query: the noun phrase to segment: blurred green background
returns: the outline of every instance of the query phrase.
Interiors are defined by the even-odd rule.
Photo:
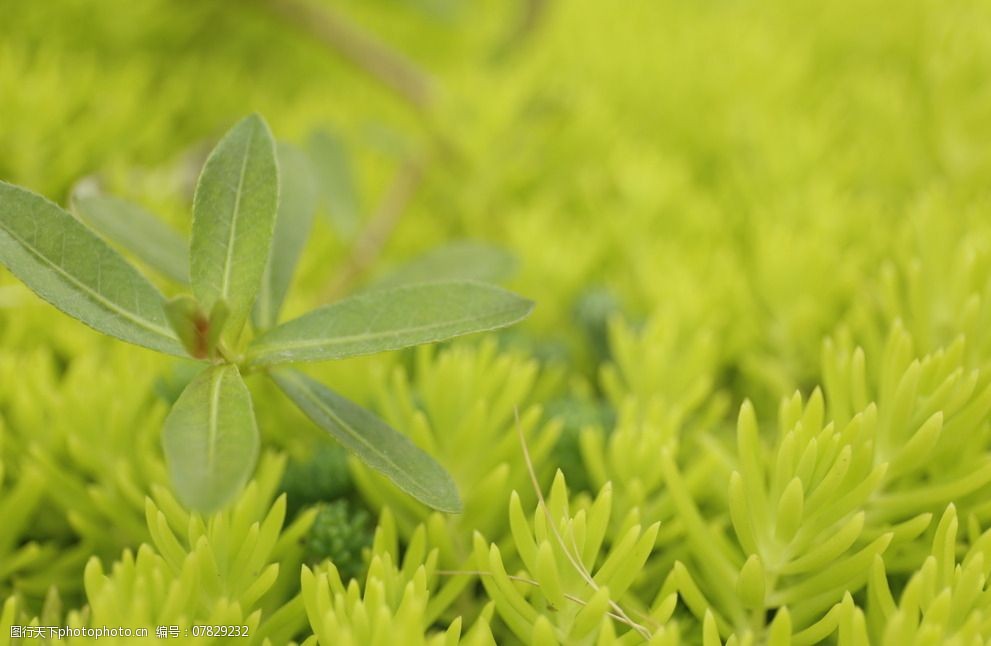
[[[338,17],[408,60],[429,83],[428,99],[417,108],[315,34],[320,25],[294,14],[298,3],[244,2],[8,2],[0,48],[0,177],[61,200],[80,177],[99,172],[111,190],[163,210],[180,226],[188,205],[174,192],[184,170],[176,160],[199,143],[202,148],[240,116],[255,110],[265,115],[279,137],[301,143],[314,128],[330,128],[342,137],[355,164],[366,218],[386,193],[397,165],[407,156],[432,158],[423,181],[386,246],[386,258],[403,258],[448,238],[469,237],[500,243],[520,257],[519,280],[541,304],[531,328],[554,336],[589,285],[610,289],[621,306],[640,315],[675,308],[688,323],[718,327],[727,353],[747,352],[740,369],[785,383],[808,377],[820,341],[884,258],[917,253],[920,241],[951,246],[984,205],[989,151],[982,138],[990,96],[982,80],[990,51],[985,29],[988,7],[982,2],[841,3],[733,2],[633,2],[610,8],[594,2],[460,3],[442,0],[323,3]],[[936,241],[925,229],[936,218],[946,232]],[[750,366],[761,348],[772,364]],[[335,259],[333,246],[323,258],[329,272]],[[195,178],[196,157],[185,172]]]

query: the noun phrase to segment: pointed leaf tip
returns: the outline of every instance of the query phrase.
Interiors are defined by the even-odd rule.
[[[122,340],[172,355],[185,356],[182,346],[167,321],[160,292],[116,251],[78,220],[54,203],[25,189],[0,181],[0,262],[39,296],[62,311],[100,332]]]
[[[375,415],[307,376],[292,370],[281,370],[270,375],[282,391],[314,422],[370,467],[384,474],[401,489],[426,505],[443,512],[461,513],[462,506],[455,484],[448,472],[430,456]]]
[[[279,182],[274,140],[264,120],[259,115],[250,115],[234,126],[220,141],[207,160],[199,179],[194,197],[192,235],[190,246],[190,277],[194,295],[205,310],[210,311],[217,300],[225,300],[229,309],[229,316],[225,337],[233,346],[251,309],[262,281],[270,250],[278,205]]]

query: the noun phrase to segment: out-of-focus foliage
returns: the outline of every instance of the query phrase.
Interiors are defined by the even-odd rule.
[[[609,7],[593,0],[497,2],[301,0],[399,51],[430,78],[431,100],[415,108],[269,1],[203,1],[3,2],[0,35],[0,177],[64,203],[81,180],[139,204],[187,235],[193,182],[211,143],[240,115],[258,110],[280,139],[324,151],[316,172],[322,209],[284,310],[288,319],[344,293],[451,269],[440,248],[483,249],[497,270],[478,273],[538,301],[533,317],[520,329],[434,348],[350,360],[307,371],[400,429],[453,473],[465,504],[462,515],[434,514],[340,452],[266,383],[248,376],[266,458],[234,508],[207,519],[189,515],[169,495],[158,431],[166,410],[191,376],[182,363],[113,344],[70,322],[3,275],[0,288],[0,644],[10,626],[246,622],[254,643],[321,643],[500,644],[970,644],[988,641],[991,498],[991,204],[990,39],[991,5],[980,1],[670,2],[636,0]],[[538,482],[531,483],[520,433]]]

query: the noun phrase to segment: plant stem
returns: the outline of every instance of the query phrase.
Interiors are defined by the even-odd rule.
[[[494,576],[492,572],[477,570],[438,570],[433,573],[439,576]],[[539,582],[524,576],[506,574],[507,579],[536,587],[541,587]],[[581,606],[587,606],[587,601],[573,594],[563,593],[564,598]],[[615,620],[625,624],[629,620],[611,611],[607,611],[606,615]]]
[[[350,256],[321,295],[321,303],[334,300],[346,294],[354,285],[374,264],[399,221],[417,188],[422,181],[424,162],[411,158],[405,161],[397,171],[390,186],[375,213],[353,245]]]
[[[538,500],[539,508],[543,510],[549,528],[566,558],[575,570],[593,590],[598,591],[599,586],[581,560],[579,551],[574,541],[574,536],[571,537],[575,551],[574,554],[565,543],[557,527],[557,520],[552,515],[544,497],[538,481],[524,433],[520,423],[518,407],[514,407],[515,425],[522,451],[526,468]],[[616,601],[609,599],[609,605],[616,618],[629,626],[648,642],[652,635],[646,627],[633,621]]]
[[[221,341],[216,345],[217,352],[223,359],[227,363],[238,365],[240,362],[240,358],[234,355],[234,353]]]
[[[548,9],[549,0],[522,0],[518,14],[506,39],[497,49],[495,55],[497,59],[504,57],[521,48],[539,27],[543,21]]]
[[[305,0],[265,0],[264,4],[290,24],[328,45],[353,64],[378,80],[418,110],[424,111],[433,103],[435,92],[434,82],[427,74],[404,56],[375,38],[339,13],[326,7],[317,8]]]
[[[445,121],[437,114],[438,100],[442,89],[432,76],[404,55],[389,46],[339,13],[326,7],[315,7],[310,0],[260,0],[269,11],[278,15],[282,20],[326,45],[385,86],[414,109],[418,120],[433,143],[439,160],[449,162],[455,167],[465,162],[460,147],[446,132]]]

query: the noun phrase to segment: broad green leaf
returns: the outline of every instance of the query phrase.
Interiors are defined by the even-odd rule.
[[[272,136],[265,122],[256,114],[243,120],[228,132],[207,159],[198,182],[194,199],[190,265],[190,275],[193,292],[204,311],[210,311],[217,300],[225,300],[230,314],[224,338],[232,343],[236,340],[253,304],[261,282],[269,254],[278,203],[278,173]]]
[[[163,446],[172,482],[179,500],[189,508],[207,513],[220,509],[240,492],[253,470],[259,449],[259,437],[249,392],[236,367],[231,365],[209,367],[194,378],[182,392],[165,421],[163,432]]]
[[[156,288],[118,253],[77,219],[52,202],[23,188],[0,182],[0,261],[18,278],[45,300],[64,312],[101,332],[122,340],[170,354],[184,356],[185,352],[168,323],[163,308],[163,298]]]
[[[316,310],[279,326],[257,337],[247,349],[247,359],[250,364],[258,365],[338,359],[439,341],[457,336],[504,327],[525,318],[532,309],[533,303],[499,287],[469,282],[440,282],[419,284],[366,292]]]
[[[355,179],[344,143],[338,137],[324,130],[317,130],[310,135],[307,148],[313,167],[315,176],[320,187],[325,210],[335,231],[344,238],[351,238],[356,233],[361,215],[361,207]]]
[[[305,244],[311,227],[317,199],[316,186],[311,167],[305,153],[290,144],[279,142],[277,148],[281,181],[278,210],[270,254],[253,312],[253,320],[256,328],[260,330],[269,328],[276,323],[284,299],[290,285],[299,256]]]
[[[431,457],[375,415],[301,373],[291,370],[281,370],[271,374],[272,378],[288,397],[317,425],[328,432],[343,446],[352,452],[368,466],[384,474],[401,489],[423,503],[437,510],[454,513],[461,512],[461,505],[455,485],[449,474]]]
[[[428,251],[397,267],[375,282],[369,287],[376,289],[418,283],[446,280],[474,281],[492,283],[497,283],[511,275],[515,269],[516,261],[512,254],[498,247],[484,243],[466,240],[454,242]]]
[[[80,219],[112,243],[135,256],[140,261],[171,279],[184,284],[189,282],[189,267],[188,244],[184,237],[140,206],[114,197],[94,195],[74,198],[72,202]]]

